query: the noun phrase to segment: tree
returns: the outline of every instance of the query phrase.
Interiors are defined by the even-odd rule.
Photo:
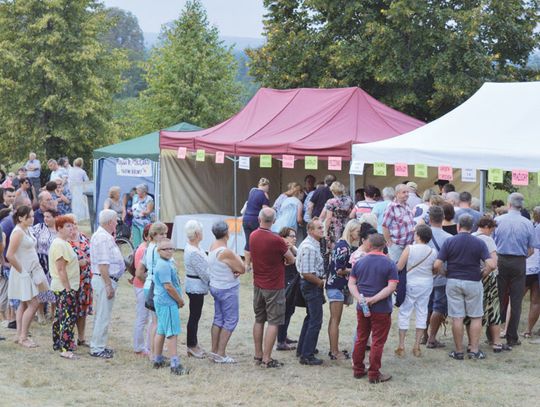
[[[138,129],[139,133],[147,132],[166,127],[181,121],[190,122],[202,127],[210,126],[222,121],[238,111],[242,94],[242,86],[235,80],[236,72],[236,63],[230,47],[225,47],[219,37],[218,29],[209,25],[205,11],[199,0],[187,1],[179,18],[161,32],[162,45],[152,51],[150,58],[145,65],[148,88],[141,93],[138,117],[139,122]]]
[[[116,8],[107,8],[105,11],[110,22],[110,30],[104,34],[104,39],[111,48],[125,50],[127,54],[129,65],[122,75],[124,85],[121,93],[117,95],[118,98],[135,97],[146,88],[146,83],[144,79],[144,71],[142,66],[145,56],[144,36],[137,19],[131,12]]]
[[[108,29],[102,7],[97,1],[87,0],[14,1],[1,0],[0,5],[0,118],[3,141],[0,145],[0,158],[5,162],[13,162],[24,158],[30,149],[54,158],[64,155],[90,158],[93,148],[110,140],[112,130],[111,117],[112,95],[117,92],[121,84],[120,73],[126,63],[123,52],[108,49],[101,40],[102,34]]]
[[[266,0],[265,4],[269,10],[264,22],[267,44],[260,49],[251,51],[251,74],[265,86],[283,87],[294,86],[314,86],[327,87],[360,86],[377,98],[400,110],[425,120],[431,120],[440,116],[464,101],[486,81],[498,81],[533,80],[535,73],[526,67],[527,58],[539,41],[539,36],[535,29],[540,21],[538,0],[454,0],[436,1],[414,0],[366,0],[354,2],[346,0],[302,0],[272,1]],[[291,38],[302,38],[302,43],[288,47]]]

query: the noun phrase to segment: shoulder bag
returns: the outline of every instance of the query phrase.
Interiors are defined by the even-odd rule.
[[[400,307],[404,301],[406,296],[407,274],[409,272],[420,265],[429,258],[432,253],[433,249],[430,248],[430,252],[420,261],[414,265],[408,270],[407,269],[406,264],[398,273],[399,281],[396,289],[395,296],[395,306]]]

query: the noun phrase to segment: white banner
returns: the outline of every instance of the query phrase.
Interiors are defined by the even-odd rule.
[[[118,158],[116,164],[116,172],[118,176],[139,177],[152,177],[152,162],[147,159],[126,159]]]
[[[464,168],[461,170],[462,174],[462,182],[476,182],[477,177],[476,176],[476,169]]]
[[[250,157],[246,156],[239,156],[239,168],[242,169],[249,170],[250,168]]]
[[[350,169],[349,174],[356,175],[363,175],[364,168],[364,164],[366,163],[359,161],[351,161],[350,165]]]

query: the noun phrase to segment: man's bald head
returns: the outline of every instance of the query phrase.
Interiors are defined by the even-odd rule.
[[[262,208],[259,213],[259,220],[260,226],[267,227],[271,226],[274,222],[275,221],[276,213],[274,209],[267,207],[266,208]]]

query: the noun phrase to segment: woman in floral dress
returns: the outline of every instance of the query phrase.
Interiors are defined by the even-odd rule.
[[[49,272],[48,255],[51,244],[57,235],[55,227],[55,219],[58,214],[52,210],[47,210],[43,212],[43,223],[39,223],[31,227],[31,232],[37,240],[37,250],[39,262],[43,269],[49,283],[51,283],[51,277]],[[46,324],[45,313],[45,304],[50,304],[50,309],[49,314],[52,319],[55,311],[55,305],[56,299],[54,293],[50,290],[38,293],[39,308],[37,312],[39,324]]]
[[[324,218],[325,231],[326,251],[325,256],[327,260],[324,264],[328,264],[328,259],[335,246],[335,244],[341,237],[350,214],[354,206],[352,199],[349,196],[345,195],[345,187],[342,183],[336,181],[329,187],[334,196],[335,197],[328,200],[325,205],[325,220]]]
[[[90,241],[79,229],[76,221],[73,230],[73,234],[71,238],[70,243],[78,257],[80,272],[80,284],[77,296],[77,329],[78,335],[77,346],[88,346],[85,337],[86,317],[92,314],[92,288],[91,283],[92,275],[90,265]]]

